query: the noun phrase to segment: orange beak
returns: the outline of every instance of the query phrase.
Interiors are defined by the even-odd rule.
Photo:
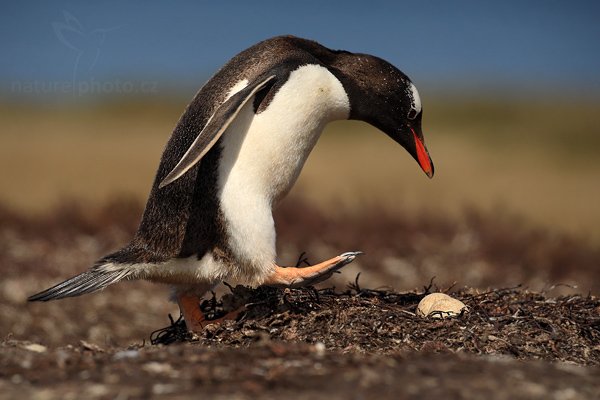
[[[434,174],[434,170],[433,163],[425,146],[421,140],[417,135],[413,129],[411,128],[413,135],[415,143],[417,160],[419,164],[428,177],[432,178]]]

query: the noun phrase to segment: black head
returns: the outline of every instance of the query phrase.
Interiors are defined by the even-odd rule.
[[[330,68],[342,83],[349,96],[351,110],[350,119],[362,120],[380,129],[395,141],[400,144],[417,160],[424,171],[429,177],[433,177],[434,169],[433,164],[424,143],[424,139],[421,128],[422,112],[421,101],[416,88],[407,76],[391,64],[379,58],[369,55],[339,51],[331,62]]]

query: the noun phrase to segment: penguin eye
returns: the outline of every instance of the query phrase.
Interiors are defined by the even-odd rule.
[[[409,120],[413,120],[417,117],[419,113],[416,109],[412,108],[411,109],[408,114],[407,117]]]

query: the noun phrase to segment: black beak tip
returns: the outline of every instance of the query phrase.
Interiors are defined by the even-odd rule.
[[[433,162],[430,159],[430,164],[431,168],[429,172],[428,171],[427,175],[430,179],[433,178],[435,170]]]

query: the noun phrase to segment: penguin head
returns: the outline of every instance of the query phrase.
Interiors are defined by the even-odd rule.
[[[387,61],[371,55],[345,52],[339,52],[332,66],[342,82],[350,100],[350,119],[362,120],[378,128],[406,149],[419,164],[428,177],[433,177],[434,171],[433,163],[425,146],[421,127],[422,115],[422,105],[417,89],[407,76]]]

